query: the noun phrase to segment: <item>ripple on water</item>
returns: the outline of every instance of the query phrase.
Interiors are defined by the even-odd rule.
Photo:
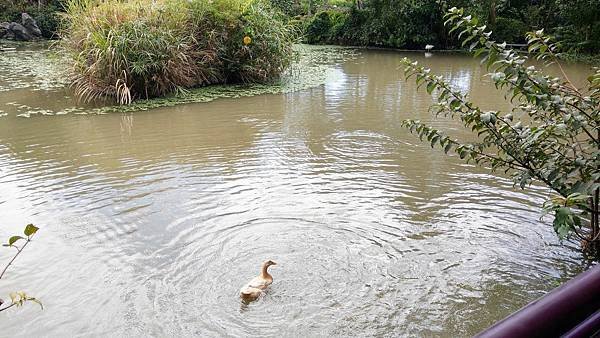
[[[174,320],[187,325],[186,331],[199,332],[207,328],[212,328],[212,333],[218,335],[249,335],[256,331],[270,336],[282,332],[299,334],[314,332],[322,323],[338,321],[341,314],[364,313],[356,310],[385,290],[386,284],[381,282],[381,276],[388,274],[384,267],[396,259],[395,254],[372,237],[364,237],[367,233],[363,227],[354,229],[326,223],[322,220],[282,217],[265,217],[227,224],[228,216],[217,216],[220,227],[205,230],[206,220],[190,234],[180,238],[178,243],[170,243],[168,247],[180,248],[171,261],[165,261],[162,266],[156,266],[157,273],[145,282],[152,284],[169,285],[169,288],[156,288],[158,294],[152,296],[158,299],[168,299],[186,304],[176,311]],[[275,259],[279,264],[271,269],[276,281],[265,298],[246,306],[238,300],[238,290],[248,279],[257,274],[261,261],[269,258]],[[333,333],[330,328],[322,333]],[[339,329],[346,325],[341,323]]]
[[[27,284],[29,293],[41,297],[48,309],[38,313],[27,307],[5,320],[3,329],[17,336],[60,335],[93,336],[126,335],[139,336],[470,336],[579,271],[581,264],[574,242],[559,243],[547,221],[540,221],[539,205],[549,192],[536,186],[524,191],[513,189],[511,181],[447,156],[397,129],[406,113],[396,111],[409,101],[427,105],[428,99],[410,91],[411,101],[394,95],[407,87],[395,74],[373,70],[398,66],[400,55],[366,52],[358,62],[328,61],[335,68],[336,80],[327,85],[286,95],[266,95],[163,108],[144,114],[26,119],[5,118],[0,123],[0,224],[20,224],[25,220],[43,225],[39,237],[7,281],[7,289]],[[271,269],[276,280],[264,298],[247,306],[240,303],[238,289],[257,273],[262,261],[269,258],[280,263]],[[471,59],[463,59],[456,66],[469,72]],[[0,95],[21,95],[22,91],[10,90]],[[447,67],[448,59],[439,55],[441,66]],[[21,324],[36,321],[34,327]]]

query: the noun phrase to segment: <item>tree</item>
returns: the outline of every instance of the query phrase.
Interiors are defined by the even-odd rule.
[[[435,114],[460,119],[464,126],[476,133],[478,142],[464,143],[448,136],[441,131],[418,121],[410,120],[404,121],[403,125],[422,139],[426,139],[434,146],[441,146],[446,153],[452,150],[463,159],[491,169],[511,174],[516,185],[525,188],[534,180],[543,183],[556,194],[544,204],[545,211],[554,214],[553,228],[561,239],[571,235],[579,238],[586,253],[597,258],[600,254],[599,194],[600,188],[600,69],[596,69],[589,79],[588,88],[578,88],[571,82],[558,61],[557,45],[541,30],[528,34],[527,39],[530,55],[539,60],[557,63],[563,79],[545,74],[534,66],[525,65],[528,58],[490,39],[492,33],[483,26],[479,26],[476,18],[465,16],[462,9],[453,8],[448,11],[445,24],[453,26],[450,32],[459,31],[458,38],[476,56],[481,56],[497,89],[503,90],[516,106],[512,112],[484,111],[469,101],[468,96],[454,89],[439,76],[431,74],[430,70],[407,59],[403,59],[406,77],[415,77],[418,85],[426,85],[427,92],[431,94],[435,91],[437,103],[431,107]]]
[[[556,0],[559,11],[563,17],[563,22],[559,30],[570,47],[577,51],[588,51],[594,53],[600,53],[600,0]]]

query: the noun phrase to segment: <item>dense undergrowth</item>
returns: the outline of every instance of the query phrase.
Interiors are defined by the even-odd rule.
[[[589,55],[600,54],[600,0],[545,0],[511,1],[490,0],[480,1],[452,0],[441,1],[437,0],[364,0],[346,1],[345,6],[341,4],[333,5],[328,0],[321,0],[321,5],[312,9],[316,14],[310,15],[300,6],[296,6],[293,21],[305,29],[305,41],[309,43],[350,45],[357,46],[376,46],[409,49],[423,49],[426,44],[434,45],[436,49],[461,48],[458,40],[443,24],[443,15],[447,9],[453,6],[465,8],[466,13],[476,17],[492,31],[494,40],[524,45],[526,32],[542,29],[556,37],[563,45],[563,49],[573,55]],[[319,2],[311,0],[311,4]]]
[[[73,65],[73,86],[77,95],[85,100],[91,100],[101,97],[112,97],[122,104],[127,104],[137,99],[155,97],[199,86],[228,83],[267,83],[276,80],[294,58],[292,47],[297,35],[292,27],[279,17],[279,13],[264,1],[218,0],[209,1],[199,0],[134,0],[125,2],[117,0],[71,0],[66,3],[66,25],[61,33],[62,45],[69,54]]]
[[[492,31],[494,39],[523,45],[525,33],[542,29],[554,36],[563,45],[562,49],[569,58],[597,64],[598,58],[593,56],[600,54],[600,0],[532,0],[520,1],[486,0],[478,1],[462,0],[264,0],[279,11],[286,20],[304,33],[304,42],[315,44],[333,44],[357,46],[375,46],[408,49],[421,49],[428,44],[434,45],[436,49],[452,49],[461,47],[457,38],[444,27],[442,16],[446,9],[453,6],[465,9],[466,13],[476,17]],[[0,21],[19,21],[21,11],[29,12],[37,21],[45,37],[59,37],[57,27],[70,0],[0,0]],[[222,0],[217,4],[211,7],[223,6]],[[113,6],[115,1],[109,1],[107,5]],[[210,4],[215,2],[205,1]]]
[[[57,32],[60,25],[60,19],[63,8],[61,0],[37,1],[35,2],[27,0],[0,0],[0,22],[21,22],[21,13],[25,12],[34,17],[42,33],[42,37],[49,39],[58,37]]]

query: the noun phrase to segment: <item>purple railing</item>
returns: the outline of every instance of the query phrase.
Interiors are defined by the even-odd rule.
[[[560,336],[573,338],[578,337],[590,337],[600,333],[600,265],[597,265],[533,302],[494,325],[477,336],[482,338],[499,337],[555,337]]]

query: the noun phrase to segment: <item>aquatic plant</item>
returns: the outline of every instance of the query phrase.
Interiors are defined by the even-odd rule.
[[[62,32],[64,47],[72,58],[73,85],[76,95],[87,101],[103,97],[113,97],[121,104],[130,104],[134,99],[156,97],[198,86],[220,83],[263,83],[276,79],[289,64],[292,58],[293,31],[277,18],[277,14],[263,1],[244,2],[236,0],[216,0],[211,2],[200,0],[135,0],[124,2],[117,0],[98,1],[94,0],[67,0],[66,5],[67,23]],[[251,43],[243,43],[246,36],[252,39]]]
[[[453,150],[463,159],[488,167],[494,171],[501,170],[512,175],[515,184],[523,188],[535,181],[542,183],[557,194],[544,204],[545,211],[554,214],[553,228],[562,239],[572,234],[580,239],[585,252],[600,259],[600,225],[599,221],[600,175],[600,68],[590,75],[587,88],[578,88],[561,68],[558,58],[558,45],[541,30],[527,34],[529,53],[537,59],[558,64],[563,78],[549,76],[535,66],[527,64],[528,58],[507,47],[506,43],[497,43],[491,39],[492,33],[484,26],[480,26],[476,18],[465,16],[462,9],[451,8],[446,16],[446,23],[453,26],[452,31],[459,31],[463,46],[468,46],[475,56],[483,56],[483,60],[497,89],[504,90],[515,106],[512,112],[484,111],[469,101],[468,97],[438,76],[431,74],[430,70],[407,59],[403,60],[407,77],[415,76],[418,86],[425,85],[428,93],[434,94],[437,104],[432,107],[435,114],[460,119],[464,127],[475,132],[479,142],[465,143],[445,135],[442,131],[420,122],[411,120],[404,121],[404,125],[411,131],[428,140],[432,146],[440,146],[446,153]]]
[[[186,12],[177,9],[177,1],[149,3],[137,0],[125,2],[115,1],[101,2],[72,0],[66,3],[68,26],[63,33],[63,44],[70,53],[73,63],[73,86],[77,95],[85,100],[92,100],[102,96],[115,97],[119,103],[130,103],[135,97],[148,97],[162,95],[182,87],[193,86],[201,81],[201,70],[195,61],[194,40],[182,24],[188,21]],[[184,1],[178,3],[185,7]]]
[[[8,239],[8,243],[2,245],[5,247],[15,248],[17,251],[0,273],[0,279],[3,278],[7,270],[30,242],[39,229],[32,224],[28,224],[24,230],[25,237],[18,235],[12,236]],[[0,299],[0,312],[4,311],[15,306],[22,306],[24,303],[29,301],[37,303],[43,308],[42,303],[37,299],[28,295],[22,291],[17,292],[11,292],[9,295],[11,299],[11,303],[5,306],[4,306],[4,301]],[[25,242],[19,246],[16,244],[23,240]]]
[[[204,86],[176,92],[167,95],[146,100],[142,99],[137,100],[128,105],[115,105],[105,102],[98,102],[101,104],[66,106],[59,110],[45,105],[41,107],[33,107],[21,102],[6,102],[4,108],[0,103],[0,109],[5,108],[0,116],[9,115],[25,118],[52,115],[62,115],[71,114],[80,115],[146,111],[154,108],[201,102],[206,102],[221,98],[231,98],[244,97],[267,94],[283,94],[319,86],[336,73],[331,70],[333,66],[357,55],[354,49],[341,47],[329,47],[302,45],[294,45],[294,52],[297,56],[278,81],[266,84],[244,84]],[[4,64],[16,67],[7,67],[1,74],[10,79],[21,80],[19,88],[25,88],[29,86],[34,90],[53,90],[57,88],[62,88],[69,84],[60,82],[64,73],[59,69],[66,59],[50,57],[56,53],[38,53],[20,52],[9,55],[9,63],[6,58],[0,58],[0,66]],[[27,59],[31,59],[31,68],[25,68],[17,67],[19,58],[23,53],[27,53]],[[38,59],[40,63],[48,64],[48,67],[33,68],[33,59]],[[23,80],[24,74],[28,80],[33,79],[33,84]],[[13,89],[0,86],[0,91]],[[43,79],[43,86],[37,84]],[[46,82],[54,85],[47,87]],[[69,104],[76,104],[68,100]]]

